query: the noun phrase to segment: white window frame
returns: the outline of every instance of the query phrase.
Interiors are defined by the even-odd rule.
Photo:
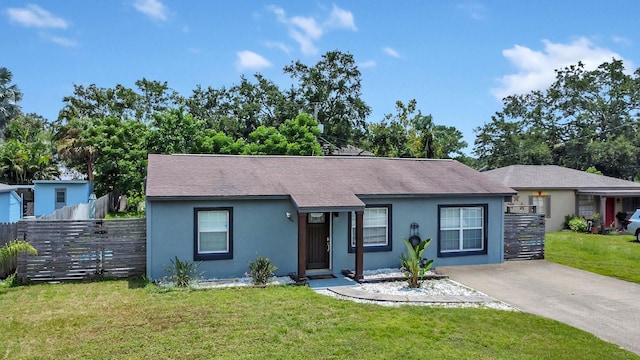
[[[529,198],[529,204],[535,207],[537,214],[544,214],[546,218],[550,218],[550,195],[530,195]]]
[[[363,234],[364,246],[365,248],[382,247],[388,247],[390,243],[390,206],[386,205],[382,206],[376,205],[369,207],[365,208],[364,212],[363,223]],[[380,210],[384,210],[384,214],[385,224],[382,226],[378,225],[374,226],[367,226],[367,212],[371,213],[373,211],[378,211]],[[380,242],[367,242],[367,229],[373,229],[384,228],[385,239],[384,243]],[[355,212],[351,212],[350,244],[351,248],[355,248],[355,237],[356,223]]]
[[[444,206],[439,209],[439,242],[442,241],[441,235],[442,231],[458,231],[458,248],[454,249],[440,249],[439,252],[443,254],[452,253],[485,251],[486,235],[486,206],[480,205],[478,206]],[[480,248],[464,248],[464,230],[480,230],[482,235]],[[464,209],[480,209],[482,215],[481,226],[465,226],[464,221]],[[444,209],[451,210],[458,210],[459,224],[457,227],[442,227],[442,218]]]
[[[233,240],[232,232],[233,226],[233,216],[231,208],[196,208],[194,211],[194,230],[195,234],[194,255],[194,260],[207,260],[228,259],[232,258]],[[201,233],[224,233],[226,240],[225,249],[208,251],[201,250]],[[201,221],[201,216],[213,213],[222,214],[226,217],[223,225],[217,227],[213,226],[209,228],[203,228]]]

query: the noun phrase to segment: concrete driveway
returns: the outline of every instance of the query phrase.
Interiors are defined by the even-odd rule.
[[[603,276],[542,260],[531,260],[527,261],[510,261],[497,265],[462,266],[456,267],[439,267],[437,271],[447,275],[452,279],[511,305],[523,311],[557,320],[588,332],[628,350],[640,354],[640,285]]]

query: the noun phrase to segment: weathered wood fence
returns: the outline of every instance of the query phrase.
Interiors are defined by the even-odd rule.
[[[15,240],[17,237],[18,223],[0,223],[0,247],[11,241]],[[17,264],[17,258],[12,258],[5,262],[0,268],[0,279],[4,279],[15,271]]]
[[[56,210],[53,213],[39,217],[38,220],[88,220],[90,217],[90,203],[81,203],[70,206],[66,206]],[[109,212],[111,210],[115,209],[116,197],[116,193],[109,193],[95,200],[95,219],[103,219]]]
[[[82,280],[103,277],[114,277],[118,278],[143,275],[146,269],[146,219],[111,219],[109,220],[90,220],[78,221],[68,220],[48,221],[36,220],[18,222],[18,238],[27,241],[38,251],[38,255],[21,254],[18,259],[18,281],[51,281]]]
[[[544,259],[545,218],[543,214],[524,214],[508,213],[504,215],[505,228],[504,239],[504,260]]]

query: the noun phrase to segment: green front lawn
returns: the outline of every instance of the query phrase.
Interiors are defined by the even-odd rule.
[[[107,281],[92,283],[62,284],[44,284],[0,290],[0,357],[11,359],[130,359],[193,359],[208,358],[255,359],[443,359],[640,359],[636,355],[600,340],[594,336],[561,323],[525,313],[483,309],[437,308],[408,306],[390,307],[340,300],[317,294],[305,287],[242,288],[192,291],[160,292],[150,285],[145,288],[142,282]]]
[[[631,235],[610,235],[588,234],[569,232],[546,233],[545,240],[545,256],[546,260],[584,270],[633,282],[640,283],[640,242],[635,241],[635,237]]]

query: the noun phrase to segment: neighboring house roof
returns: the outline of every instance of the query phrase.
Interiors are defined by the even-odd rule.
[[[554,165],[512,165],[506,167],[485,171],[484,174],[514,189],[561,189],[576,190],[580,193],[584,194],[601,195],[633,195],[638,196],[640,192],[640,183],[633,182],[616,178],[586,172]]]
[[[350,145],[346,145],[346,146],[339,148],[334,151],[333,151],[331,155],[336,156],[366,156],[371,157],[375,156],[373,153]]]
[[[307,211],[319,211],[329,209],[341,209],[347,211],[364,208],[361,198],[369,196],[386,196],[393,197],[458,195],[477,196],[502,196],[516,194],[512,189],[454,160],[402,159],[359,157],[245,156],[214,155],[149,155],[146,194],[149,199],[222,198],[291,197],[298,208]]]

